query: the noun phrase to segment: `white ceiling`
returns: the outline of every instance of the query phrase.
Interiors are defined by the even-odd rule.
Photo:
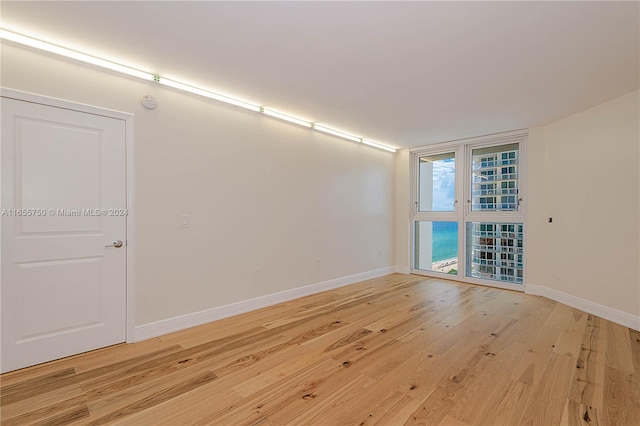
[[[2,0],[2,27],[39,37],[165,76],[189,82],[399,147],[408,147],[546,124],[639,88],[640,2],[157,2],[11,2]]]

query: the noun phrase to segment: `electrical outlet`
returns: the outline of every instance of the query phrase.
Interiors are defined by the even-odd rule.
[[[261,275],[261,269],[259,268],[254,268],[253,271],[255,280],[260,279]]]
[[[316,258],[316,268],[320,268],[321,262],[322,261],[318,258],[317,260]]]

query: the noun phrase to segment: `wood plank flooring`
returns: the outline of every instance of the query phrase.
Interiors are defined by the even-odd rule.
[[[0,389],[1,425],[12,425],[275,425],[640,425],[640,333],[544,298],[508,291],[410,275],[395,274],[329,291],[135,344],[115,346],[2,375]]]

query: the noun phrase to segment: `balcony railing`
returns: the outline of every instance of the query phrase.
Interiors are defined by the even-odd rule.
[[[484,168],[498,167],[502,166],[517,165],[519,161],[517,157],[512,159],[498,159],[490,161],[473,161],[473,169],[478,170]]]
[[[518,188],[508,188],[504,189],[481,189],[480,190],[476,189],[472,190],[472,196],[476,197],[478,196],[497,195],[495,196],[506,195],[518,195]]]

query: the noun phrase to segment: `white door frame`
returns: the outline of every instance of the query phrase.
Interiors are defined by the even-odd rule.
[[[126,218],[126,241],[127,247],[126,256],[126,343],[134,343],[135,315],[135,298],[135,224],[134,181],[135,177],[134,158],[134,114],[123,112],[41,95],[2,87],[0,91],[1,97],[61,108],[86,113],[117,119],[125,121],[126,171],[126,198],[128,214]]]

